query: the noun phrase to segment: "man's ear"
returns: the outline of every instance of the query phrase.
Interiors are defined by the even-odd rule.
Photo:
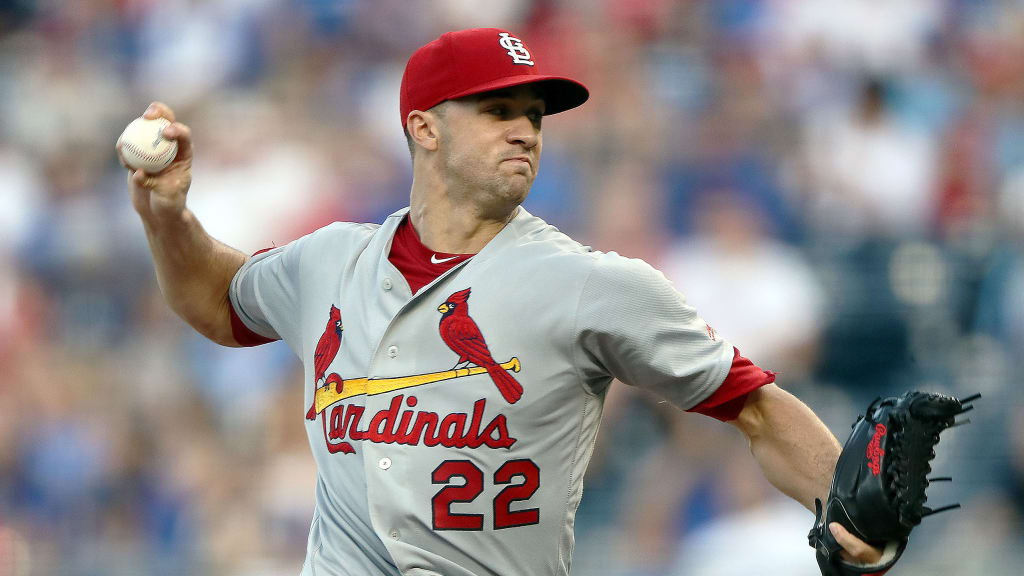
[[[436,151],[439,146],[439,132],[437,124],[438,118],[433,113],[416,110],[412,110],[407,117],[407,129],[413,141],[418,145],[429,151]]]

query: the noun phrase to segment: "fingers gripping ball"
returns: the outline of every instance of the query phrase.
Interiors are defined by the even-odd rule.
[[[117,141],[117,145],[120,149],[122,158],[131,168],[151,174],[159,173],[173,161],[177,153],[177,142],[163,137],[162,130],[171,123],[165,118],[148,119],[140,117],[132,121],[125,129]]]
[[[879,575],[889,569],[904,552],[911,531],[925,516],[960,506],[954,505],[934,509],[924,505],[928,498],[925,493],[930,481],[947,480],[951,478],[928,478],[940,434],[946,429],[968,421],[956,422],[955,417],[971,409],[970,403],[981,395],[960,399],[949,396],[919,392],[909,392],[899,397],[876,400],[855,424],[836,465],[828,500],[823,504],[818,500],[816,523],[808,535],[811,546],[815,548],[818,564],[824,576]],[[840,546],[827,527],[832,522],[837,522],[863,541],[885,549],[880,563],[868,566],[847,563],[840,558]]]

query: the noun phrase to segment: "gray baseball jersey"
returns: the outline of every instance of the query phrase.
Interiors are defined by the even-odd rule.
[[[574,518],[601,416],[604,396],[612,378],[648,389],[686,410],[712,395],[730,372],[734,348],[716,336],[662,274],[642,261],[590,250],[521,208],[511,222],[475,256],[447,272],[414,295],[388,257],[393,235],[408,208],[391,215],[383,225],[335,223],[289,244],[254,256],[237,272],[229,293],[236,314],[248,330],[269,339],[283,338],[304,363],[307,411],[306,431],[318,466],[316,503],[302,575],[563,575],[569,573]]]

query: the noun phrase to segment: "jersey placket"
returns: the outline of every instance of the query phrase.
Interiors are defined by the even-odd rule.
[[[404,216],[400,215],[389,220],[387,233],[378,235],[386,244],[380,247],[369,247],[366,253],[377,255],[376,270],[365,276],[373,278],[374,287],[363,293],[374,294],[373,302],[365,303],[377,310],[377,317],[386,327],[381,333],[368,364],[367,378],[397,377],[422,372],[412,359],[412,350],[402,350],[407,346],[414,346],[415,342],[404,342],[400,336],[402,322],[414,315],[431,315],[431,321],[436,313],[428,302],[434,292],[433,288],[464,268],[472,259],[462,262],[441,275],[412,295],[399,270],[389,261],[388,257],[395,230]],[[373,528],[396,561],[407,555],[393,552],[394,547],[403,547],[403,539],[410,530],[417,529],[406,516],[417,503],[406,506],[396,506],[395,500],[407,495],[403,487],[409,479],[408,459],[414,457],[405,453],[404,447],[391,443],[378,443],[363,441],[355,449],[363,453],[363,466],[367,488],[367,503]],[[371,416],[393,408],[399,395],[407,396],[397,392],[365,396],[364,427],[369,426]],[[407,404],[398,404],[399,411],[409,409]]]

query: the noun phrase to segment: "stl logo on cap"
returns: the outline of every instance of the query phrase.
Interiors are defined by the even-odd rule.
[[[530,53],[523,44],[521,40],[513,36],[506,32],[499,33],[500,38],[499,43],[501,47],[507,50],[508,55],[512,57],[514,64],[522,64],[534,66]]]

